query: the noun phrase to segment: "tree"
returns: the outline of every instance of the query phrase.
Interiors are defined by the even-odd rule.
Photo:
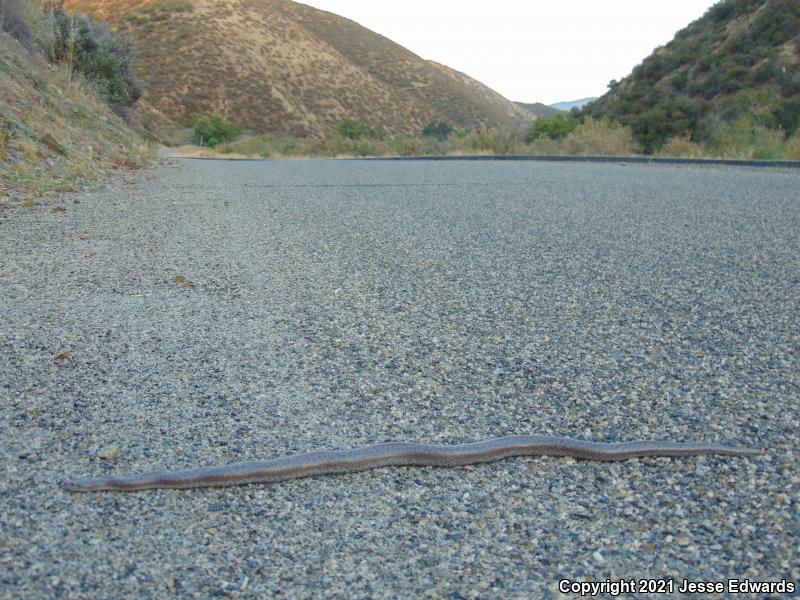
[[[215,147],[223,142],[235,140],[239,132],[238,126],[231,122],[225,120],[221,115],[212,113],[202,115],[197,119],[193,128],[193,141],[202,146]]]
[[[555,140],[560,140],[578,127],[580,121],[572,114],[560,114],[552,118],[538,118],[531,124],[526,134],[526,142],[530,143],[539,138],[545,136]]]

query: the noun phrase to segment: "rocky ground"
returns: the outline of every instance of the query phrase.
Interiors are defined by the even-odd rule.
[[[797,462],[800,355],[800,212],[797,171],[746,168],[501,162],[376,162],[352,161],[230,162],[181,160],[140,177],[25,208],[0,209],[0,457],[0,598],[324,597],[548,598],[558,596],[558,582],[650,577],[709,581],[731,578],[799,583],[800,485]],[[72,477],[216,464],[396,439],[451,443],[523,433],[566,435],[602,441],[646,439],[723,441],[766,449],[754,458],[641,459],[609,464],[554,458],[528,458],[459,469],[394,468],[260,486],[184,491],[72,494],[59,485]]]

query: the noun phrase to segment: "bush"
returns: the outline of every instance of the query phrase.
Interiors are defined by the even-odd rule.
[[[477,152],[484,154],[504,155],[514,153],[516,149],[516,144],[514,139],[493,128],[483,128],[468,133],[464,136],[456,136],[453,141],[455,150],[461,153],[468,153]]]
[[[360,157],[374,156],[378,155],[378,150],[376,145],[373,141],[369,140],[359,140],[353,145],[352,153]]]
[[[735,158],[750,159],[781,159],[785,157],[787,149],[784,143],[784,136],[782,131],[778,129],[770,129],[761,125],[750,115],[745,115],[731,123],[725,123],[718,127],[710,136],[709,145],[716,155]]]
[[[222,143],[218,146],[217,150],[223,153],[234,153],[249,156],[260,156],[266,158],[272,155],[274,149],[271,143],[274,137],[267,135],[261,136],[249,136],[234,141]]]
[[[224,119],[220,114],[202,114],[195,122],[193,129],[192,141],[201,146],[207,146],[212,148],[222,143],[234,140],[239,133],[239,129],[237,125]]]
[[[391,141],[393,151],[400,156],[419,156],[424,154],[424,145],[423,141],[420,137],[403,135],[396,138]]]
[[[791,160],[800,160],[800,133],[793,136],[786,141],[786,154],[785,158]]]
[[[629,128],[605,119],[596,120],[588,118],[565,138],[561,141],[562,149],[565,153],[572,155],[601,155],[628,156],[635,153],[635,145],[633,135]]]
[[[422,135],[426,137],[431,137],[436,139],[439,141],[443,141],[447,140],[454,130],[449,124],[442,122],[434,122],[426,126],[422,131]]]
[[[700,108],[689,100],[684,98],[667,98],[651,107],[629,116],[629,122],[634,135],[646,154],[651,154],[668,140],[673,137],[682,137],[694,131],[698,123],[700,112]]]
[[[703,147],[696,143],[692,142],[688,136],[684,137],[675,137],[668,140],[654,155],[662,157],[687,158],[704,158],[708,156],[707,152]]]
[[[82,15],[69,15],[61,9],[51,9],[48,14],[52,32],[50,54],[51,60],[65,65],[71,74],[77,72],[83,74],[105,101],[116,110],[133,106],[142,95],[143,87],[134,72],[135,52],[133,44],[126,38],[110,31],[104,24]]]
[[[336,129],[339,134],[343,137],[351,140],[370,139],[383,139],[385,133],[382,128],[373,128],[358,119],[350,117],[341,122]]]
[[[560,140],[578,127],[579,122],[572,114],[567,115],[558,115],[552,118],[537,118],[530,126],[526,134],[526,142],[530,143],[539,138],[545,136],[554,140]]]
[[[551,139],[545,135],[530,142],[524,147],[523,152],[525,154],[540,155],[560,155],[565,154],[565,150],[562,147],[560,141]]]

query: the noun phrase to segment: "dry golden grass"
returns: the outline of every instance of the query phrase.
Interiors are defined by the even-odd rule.
[[[171,156],[178,158],[213,158],[231,160],[247,160],[261,158],[257,155],[247,155],[233,152],[227,153],[204,147],[193,145],[182,145],[172,150]]]
[[[667,141],[665,145],[657,151],[656,156],[661,157],[686,158],[709,158],[708,151],[701,146],[690,141],[688,138],[673,138]]]
[[[29,161],[34,161],[39,158],[39,149],[37,145],[32,141],[28,140],[22,140],[18,143],[18,147],[23,156]]]
[[[797,133],[789,139],[786,143],[786,158],[790,160],[800,160],[800,133]]]
[[[612,123],[605,120],[594,120],[588,117],[579,127],[562,140],[562,145],[566,154],[580,156],[630,156],[634,154],[635,144],[631,130],[616,123]]]

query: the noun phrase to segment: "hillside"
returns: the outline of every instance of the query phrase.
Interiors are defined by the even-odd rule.
[[[536,117],[553,118],[560,114],[563,111],[541,103],[528,103],[516,102],[517,105],[524,109],[532,115]]]
[[[769,137],[768,131],[780,131],[786,138],[797,131],[800,118],[800,2],[796,0],[723,0],[708,10],[706,14],[679,32],[669,44],[657,49],[620,82],[611,82],[609,92],[583,109],[585,115],[615,119],[630,127],[645,152],[653,152],[671,139],[689,137],[695,143],[711,142],[724,150],[721,135],[732,137]]]
[[[60,191],[77,189],[99,178],[108,170],[141,166],[154,159],[154,151],[145,144],[143,139],[103,102],[94,89],[61,65],[51,64],[37,48],[36,41],[29,36],[33,26],[24,19],[37,19],[37,15],[32,12],[21,16],[15,13],[13,24],[22,26],[8,29],[19,35],[20,41],[0,29],[0,207],[9,200],[31,203],[36,197]],[[136,114],[151,120],[158,114],[150,108],[144,108]],[[24,5],[19,3],[14,6],[15,10]]]
[[[168,116],[187,124],[199,113],[213,110],[244,126],[264,132],[270,131],[319,136],[349,116],[394,133],[417,133],[434,120],[465,128],[488,126],[507,129],[524,127],[531,118],[523,109],[466,76],[426,60],[350,20],[288,0],[67,0],[64,6],[73,11],[86,12],[108,20],[114,28],[132,36],[138,47],[139,74],[147,85],[147,99]]]

